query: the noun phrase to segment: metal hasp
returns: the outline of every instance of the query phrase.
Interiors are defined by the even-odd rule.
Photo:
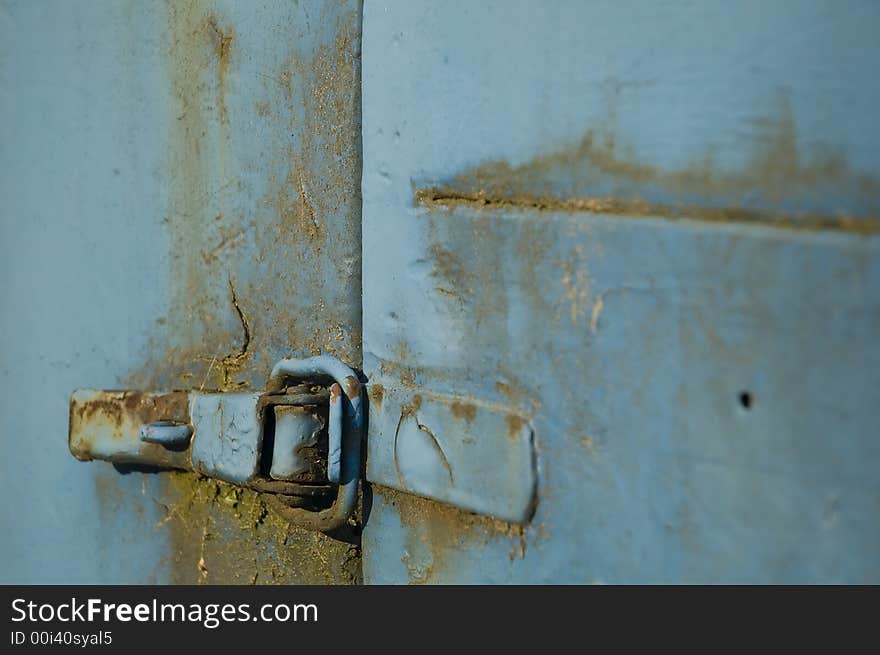
[[[363,425],[366,417],[362,386],[352,369],[333,357],[323,355],[307,359],[283,359],[272,368],[265,391],[230,393],[191,391],[158,392],[77,390],[71,399],[69,448],[81,460],[101,459],[119,463],[191,470],[211,478],[258,490],[272,507],[295,525],[330,533],[344,525],[357,506]],[[371,383],[370,423],[372,432],[367,460],[367,478],[374,483],[517,524],[528,524],[536,508],[537,466],[533,431],[528,417],[501,405],[477,399],[434,393],[427,388],[407,389],[378,374]]]
[[[309,359],[282,359],[272,370],[265,392],[227,393],[192,391],[155,392],[78,390],[73,393],[70,406],[69,449],[80,460],[100,459],[117,463],[196,471],[206,476],[262,492],[275,509],[296,525],[329,533],[343,526],[357,507],[362,422],[361,385],[351,368],[331,356],[321,355]]]
[[[515,524],[528,524],[533,517],[537,501],[538,468],[533,429],[528,415],[519,413],[506,406],[477,398],[438,393],[425,386],[407,387],[378,370],[370,379],[370,436],[368,446],[366,478],[371,482],[452,505],[467,511],[490,516]]]
[[[361,384],[352,370],[336,358],[324,354],[306,359],[283,359],[273,367],[268,384],[268,390],[282,389],[291,381],[316,380],[333,380],[329,390],[329,409],[327,475],[330,482],[338,484],[336,500],[330,508],[317,512],[306,511],[299,507],[288,505],[275,505],[277,509],[294,523],[320,531],[327,532],[340,528],[355,510],[357,503],[360,456],[363,420]]]

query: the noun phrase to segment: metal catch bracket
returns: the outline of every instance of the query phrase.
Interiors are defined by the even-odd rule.
[[[70,403],[69,449],[80,460],[98,459],[123,464],[189,470],[263,493],[272,506],[295,525],[314,530],[331,533],[345,525],[357,506],[363,420],[361,385],[353,370],[333,356],[321,355],[309,359],[282,359],[272,369],[265,392],[229,393],[193,391],[166,392],[75,390]]]

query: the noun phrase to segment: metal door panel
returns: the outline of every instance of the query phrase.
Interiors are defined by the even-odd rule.
[[[185,388],[235,390],[262,386],[273,363],[282,356],[329,352],[360,366],[359,3],[289,2],[104,2],[4,3],[2,9],[2,61],[3,265],[8,284],[3,322],[3,503],[2,579],[6,582],[349,582],[359,580],[359,553],[348,544],[286,526],[251,493],[177,473],[121,475],[107,464],[78,465],[66,450],[67,402],[74,387],[154,389]]]
[[[119,475],[111,470],[75,466],[64,446],[69,393],[85,376],[97,385],[118,386],[122,375],[141,366],[157,318],[163,315],[169,270],[155,254],[166,250],[167,238],[159,218],[163,211],[161,199],[144,185],[162,164],[163,150],[154,135],[161,133],[162,118],[147,102],[163,90],[157,54],[138,34],[162,33],[158,15],[113,3],[5,3],[3,7],[0,97],[3,217],[1,242],[4,285],[3,337],[2,476],[4,488],[0,519],[5,535],[0,541],[2,581],[40,583],[166,581],[159,561],[169,548],[167,532],[152,529],[162,518],[161,506],[148,499],[161,493],[155,479]]]
[[[261,387],[277,358],[326,352],[361,366],[361,255],[363,251],[363,362],[371,400],[366,489],[363,576],[366,582],[875,581],[880,577],[878,379],[880,142],[871,135],[880,88],[875,79],[877,9],[871,2],[618,4],[609,2],[368,3],[365,11],[363,245],[360,218],[360,3],[200,1],[141,7],[139,3],[5,3],[0,11],[0,145],[5,276],[3,445],[2,578],[7,582],[356,582],[361,578],[358,548],[286,525],[255,494],[183,473],[148,473],[75,463],[65,448],[68,394],[74,387],[247,390]],[[401,468],[396,440],[407,417],[416,436],[416,469]],[[418,493],[483,512],[473,515]]]
[[[364,368],[369,379],[390,380],[413,393],[439,393],[503,405],[527,418],[534,431],[538,471],[537,513],[526,529],[375,485],[364,537],[364,577],[367,582],[781,582],[876,581],[880,575],[878,410],[880,358],[874,337],[880,316],[880,243],[878,237],[880,146],[871,129],[880,92],[872,67],[880,53],[869,33],[880,17],[872,3],[637,3],[461,3],[366,3],[364,19]],[[376,444],[372,410],[369,452],[389,444]],[[436,434],[454,428],[452,421],[428,426]]]

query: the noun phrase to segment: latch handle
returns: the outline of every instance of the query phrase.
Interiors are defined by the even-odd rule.
[[[361,430],[363,424],[362,389],[354,371],[338,359],[325,354],[303,359],[282,359],[272,368],[267,385],[267,391],[280,391],[289,381],[301,381],[327,376],[335,381],[330,388],[328,436],[328,480],[339,484],[336,500],[330,508],[316,512],[286,505],[281,498],[269,497],[275,509],[291,522],[317,531],[328,532],[343,526],[356,509],[360,466]]]
[[[303,359],[281,359],[272,369],[267,384],[267,391],[281,391],[289,381],[302,381],[322,377],[329,377],[339,384],[342,391],[349,402],[349,411],[351,424],[348,429],[359,433],[363,422],[361,402],[361,386],[354,372],[340,360],[328,355],[320,355]],[[341,463],[343,439],[343,415],[347,412],[340,412],[341,406],[333,402],[333,387],[331,387],[331,396],[328,435],[329,444],[328,461],[328,478],[331,483],[338,483],[341,479]],[[358,439],[358,452],[361,445]],[[337,387],[337,396],[341,392]],[[337,411],[333,413],[335,404]]]

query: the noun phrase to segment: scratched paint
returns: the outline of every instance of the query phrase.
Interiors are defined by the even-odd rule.
[[[463,204],[478,208],[555,210],[619,215],[623,217],[665,217],[720,222],[761,223],[796,229],[831,229],[870,233],[880,231],[880,179],[872,174],[852,170],[843,152],[822,144],[812,156],[802,154],[791,102],[787,95],[779,95],[773,113],[758,119],[758,126],[751,135],[750,153],[741,170],[726,170],[715,165],[712,145],[687,168],[666,170],[626,155],[628,149],[621,146],[610,116],[602,116],[599,129],[589,128],[577,144],[556,152],[542,153],[530,161],[514,166],[504,162],[487,162],[470,169],[441,184],[417,190],[415,200],[421,204],[446,206]]]
[[[394,372],[384,377],[375,368],[369,387],[380,386],[381,402],[370,403],[369,431],[366,476],[372,483],[447,503],[459,508],[519,524],[528,523],[534,511],[536,482],[535,451],[529,417],[511,412],[509,404],[491,404],[467,397],[430,394],[421,389],[396,382]],[[378,397],[371,393],[371,401]]]

